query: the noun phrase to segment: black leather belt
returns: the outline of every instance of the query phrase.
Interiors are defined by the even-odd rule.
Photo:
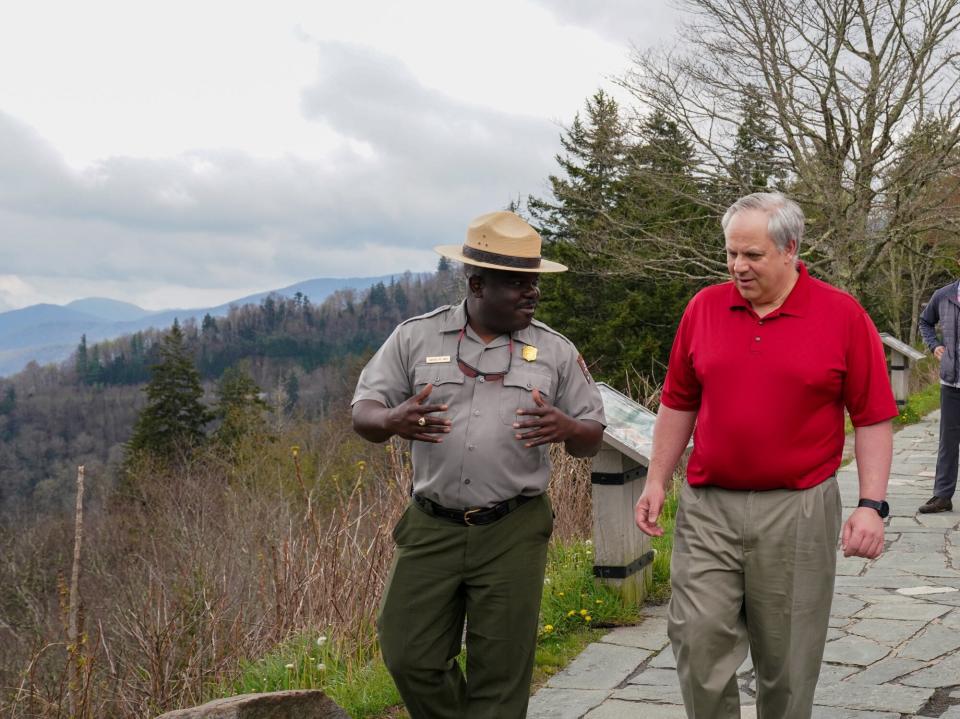
[[[535,498],[530,496],[519,495],[490,507],[462,510],[448,508],[414,493],[413,498],[417,505],[428,514],[467,526],[484,525],[490,524],[502,518],[519,507]]]

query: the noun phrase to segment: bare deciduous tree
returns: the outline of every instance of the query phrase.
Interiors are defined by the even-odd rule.
[[[672,50],[637,53],[622,82],[643,108],[658,108],[690,136],[706,187],[721,188],[735,173],[735,150],[744,97],[759,98],[779,149],[776,158],[785,171],[784,186],[804,205],[810,223],[804,256],[820,275],[858,294],[871,279],[887,245],[933,223],[955,231],[958,217],[955,205],[944,213],[942,192],[911,194],[911,212],[902,213],[905,177],[898,170],[898,143],[922,123],[936,123],[941,137],[926,151],[921,176],[940,183],[955,174],[960,137],[959,52],[952,46],[960,19],[960,0],[681,0],[689,19],[682,32],[682,43]],[[723,192],[706,191],[700,199],[718,212],[728,199]]]

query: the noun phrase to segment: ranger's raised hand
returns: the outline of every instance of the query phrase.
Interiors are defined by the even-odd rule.
[[[518,409],[516,414],[532,418],[516,422],[512,425],[515,429],[528,431],[515,433],[515,438],[525,442],[524,447],[536,447],[544,444],[567,441],[573,435],[577,425],[574,420],[556,407],[545,400],[538,389],[534,389],[532,395],[537,407],[532,409]]]
[[[442,417],[432,416],[434,413],[447,411],[448,405],[444,404],[424,404],[434,388],[432,384],[427,384],[420,392],[389,411],[387,422],[388,429],[393,433],[407,439],[435,443],[442,443],[442,434],[450,432],[451,420]]]

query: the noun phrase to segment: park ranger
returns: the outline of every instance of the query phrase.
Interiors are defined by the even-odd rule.
[[[546,492],[549,476],[548,444],[563,441],[567,452],[578,457],[592,456],[600,449],[604,418],[601,398],[583,360],[571,342],[533,317],[539,297],[539,273],[565,271],[565,266],[540,258],[541,238],[524,220],[509,211],[483,214],[469,225],[465,244],[436,247],[437,253],[465,264],[467,299],[400,324],[363,370],[353,400],[354,430],[370,441],[383,442],[395,434],[412,441],[413,499],[393,532],[398,547],[377,625],[383,656],[413,719],[515,719],[526,715],[547,549],[554,519]],[[466,618],[467,678],[457,663]]]

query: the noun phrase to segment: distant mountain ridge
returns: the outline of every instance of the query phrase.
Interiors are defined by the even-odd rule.
[[[133,321],[150,315],[152,312],[133,304],[106,298],[97,297],[74,300],[63,307],[89,314],[106,321]]]
[[[176,319],[183,321],[190,319],[201,320],[204,315],[225,316],[231,307],[257,303],[272,294],[291,298],[299,292],[317,304],[335,292],[346,289],[365,290],[379,282],[388,283],[395,278],[403,277],[403,273],[374,277],[334,278],[318,278],[302,281],[283,288],[253,294],[213,307],[150,311],[133,304],[100,297],[79,299],[65,305],[39,304],[0,313],[0,377],[15,374],[33,360],[41,364],[64,361],[75,350],[83,334],[92,343],[151,328],[167,327]]]

